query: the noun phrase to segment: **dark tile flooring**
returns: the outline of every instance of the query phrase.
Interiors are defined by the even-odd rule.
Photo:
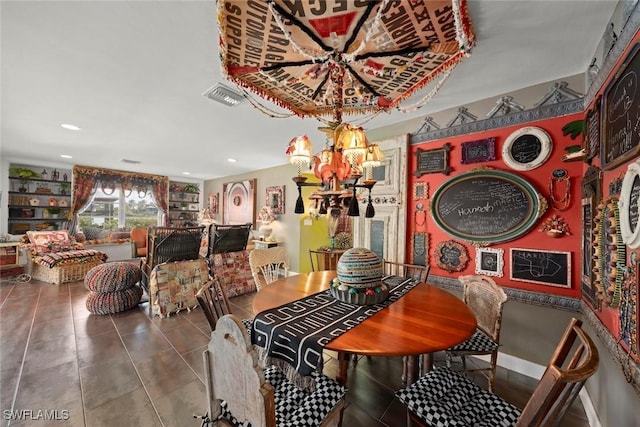
[[[52,285],[33,280],[25,285],[4,281],[0,285],[0,408],[3,414],[2,425],[21,426],[197,426],[201,423],[191,417],[195,414],[204,414],[206,407],[202,354],[211,330],[199,308],[163,319],[151,316],[148,302],[126,312],[108,316],[91,315],[85,308],[86,291],[82,282],[59,285]],[[379,358],[361,358],[349,371],[347,404],[343,420],[343,427],[406,426],[406,415],[404,408],[392,395],[401,385],[401,360],[397,358]],[[524,405],[537,381],[500,368],[496,386],[498,394],[520,407]],[[588,425],[581,403],[576,401],[564,421],[563,426],[580,427]],[[252,316],[252,294],[231,298],[234,313],[243,318]],[[325,373],[334,377],[337,365],[334,355],[326,354]],[[11,413],[29,416],[28,420],[9,420]],[[47,410],[47,416],[65,420],[54,421],[32,420],[44,417]]]

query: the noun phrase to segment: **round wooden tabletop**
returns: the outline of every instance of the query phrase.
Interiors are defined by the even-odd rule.
[[[416,355],[443,350],[460,343],[471,336],[475,331],[477,324],[473,313],[459,298],[433,285],[420,283],[400,299],[328,343],[326,349],[341,352],[375,356],[397,356]],[[336,271],[320,271],[287,277],[274,282],[259,291],[253,300],[253,309],[256,313],[288,303],[329,288],[329,281],[336,276]]]

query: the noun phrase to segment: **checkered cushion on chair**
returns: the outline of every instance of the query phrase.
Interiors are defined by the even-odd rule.
[[[300,389],[287,379],[283,372],[275,366],[271,366],[264,371],[266,381],[274,387],[274,393],[276,408],[276,424],[281,427],[319,426],[331,411],[339,402],[346,392],[345,388],[336,381],[322,374],[312,373],[316,383],[315,391],[307,392]],[[229,420],[235,427],[250,427],[250,424],[241,423],[229,413],[227,405],[223,401],[222,406],[222,418]]]
[[[493,351],[500,346],[484,333],[481,330],[477,329],[473,335],[473,336],[466,340],[462,343],[448,349],[446,350],[448,351],[465,352],[463,351],[480,352],[486,352],[488,353]]]
[[[427,426],[438,427],[452,426],[459,427],[463,426],[484,427],[505,427],[515,425],[521,412],[518,408],[503,400],[498,396],[483,389],[467,378],[447,368],[436,368],[420,378],[413,384],[396,392],[396,396],[407,408],[421,419]]]

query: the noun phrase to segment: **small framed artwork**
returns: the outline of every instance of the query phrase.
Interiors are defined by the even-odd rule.
[[[601,95],[595,102],[592,109],[587,112],[585,122],[585,136],[583,142],[583,150],[586,154],[587,161],[589,161],[599,154],[601,134]]]
[[[415,182],[413,186],[413,199],[417,201],[417,200],[421,200],[428,199],[428,195],[429,185],[427,182]]]
[[[484,248],[477,247],[476,249],[475,270],[476,274],[501,277],[503,276],[503,268],[504,264],[503,255],[504,249]]]
[[[425,150],[418,148],[416,152],[417,159],[416,164],[416,171],[414,172],[414,176],[419,177],[425,174],[436,173],[440,172],[447,175],[451,172],[451,168],[449,165],[449,153],[451,150],[451,144],[446,143],[440,148]]]
[[[266,203],[272,210],[273,214],[277,215],[281,215],[285,213],[285,185],[281,186],[272,186],[266,188]]]
[[[495,154],[495,137],[475,141],[467,142],[461,144],[462,153],[461,164],[467,164],[491,161],[496,159]]]
[[[433,256],[437,266],[449,272],[457,272],[462,271],[467,267],[469,260],[468,252],[465,246],[452,240],[437,243]]]
[[[256,179],[225,183],[223,185],[223,220],[224,224],[243,224],[250,223],[255,225],[256,219],[255,203],[256,189]]]
[[[210,193],[208,197],[208,207],[211,214],[217,214],[219,209],[219,193]]]
[[[547,132],[538,127],[523,127],[510,134],[505,141],[502,151],[503,162],[516,171],[526,171],[534,169],[540,166],[546,162],[550,155],[552,150],[552,143],[551,138]]]
[[[513,280],[566,288],[571,288],[571,252],[566,252],[516,248],[510,248],[511,270],[510,279]]]

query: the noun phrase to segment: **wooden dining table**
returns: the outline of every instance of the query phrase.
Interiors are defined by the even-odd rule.
[[[412,384],[419,375],[419,356],[423,355],[423,373],[432,368],[432,354],[463,342],[473,334],[477,326],[475,317],[467,305],[454,295],[435,286],[424,283],[420,283],[396,301],[327,343],[325,349],[337,351],[339,365],[337,380],[345,384],[351,354],[374,356],[407,356],[407,365],[406,384]],[[336,277],[336,271],[321,271],[295,275],[280,279],[261,289],[253,299],[253,309],[256,314],[328,289],[331,280]]]

